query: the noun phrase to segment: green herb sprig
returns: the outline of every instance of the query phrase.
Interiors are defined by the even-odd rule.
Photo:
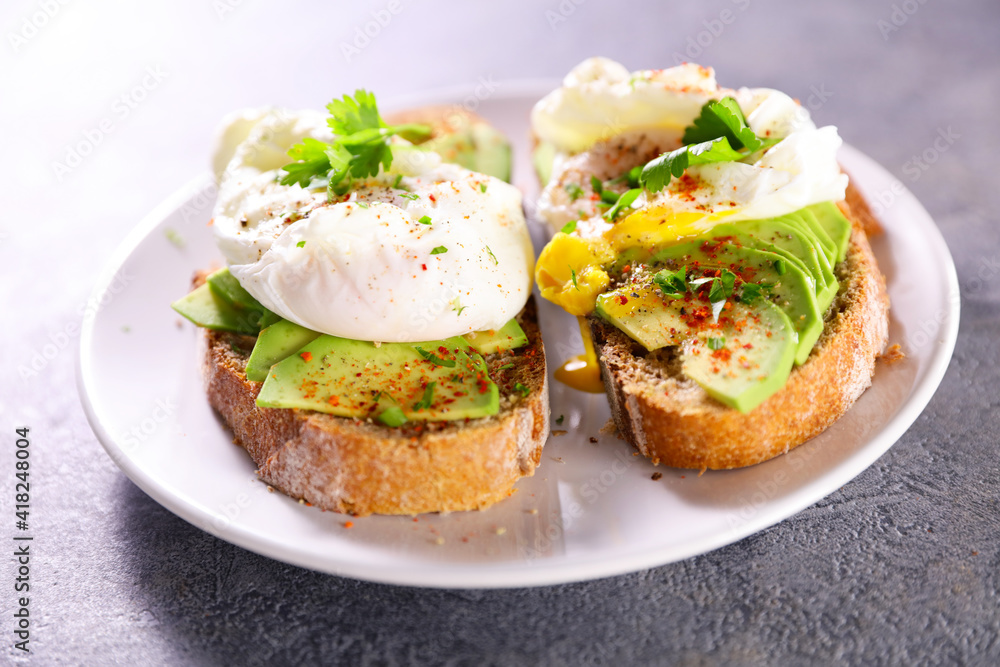
[[[329,200],[350,190],[353,179],[377,176],[380,169],[388,170],[392,163],[392,151],[389,139],[396,134],[416,143],[431,136],[431,128],[421,124],[407,124],[388,126],[379,115],[374,94],[359,88],[352,97],[345,94],[341,100],[335,99],[326,105],[331,117],[326,121],[336,137],[334,143],[326,143],[308,136],[287,151],[293,161],[281,168],[287,173],[280,180],[280,184],[310,187],[317,179],[326,179]]]

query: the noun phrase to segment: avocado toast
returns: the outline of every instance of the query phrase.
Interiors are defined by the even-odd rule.
[[[549,428],[544,350],[529,289],[533,258],[517,190],[509,185],[510,153],[508,142],[483,120],[454,107],[409,111],[410,120],[388,124],[378,115],[373,96],[361,91],[330,103],[329,132],[314,114],[268,112],[239,137],[220,189],[213,225],[229,267],[196,277],[193,290],[173,307],[204,330],[204,370],[208,399],[258,466],[260,479],[293,497],[324,509],[355,514],[410,514],[483,508],[509,495],[517,478],[534,473]]]
[[[575,68],[560,87],[534,107],[535,165],[545,189],[539,203],[540,215],[556,233],[539,257],[535,276],[543,296],[583,319],[587,366],[574,370],[578,385],[583,371],[608,394],[617,430],[654,463],[696,469],[741,467],[764,461],[815,436],[839,418],[870,384],[876,358],[886,346],[889,298],[865,234],[873,219],[835,161],[840,141],[833,127],[815,128],[805,110],[783,93],[767,89],[722,89],[715,82],[713,70],[695,65],[630,73],[615,62],[595,57]]]

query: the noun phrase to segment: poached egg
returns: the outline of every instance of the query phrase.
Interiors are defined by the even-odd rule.
[[[323,113],[277,109],[237,112],[220,131],[213,163],[218,174],[219,192],[213,213],[213,231],[233,276],[261,304],[286,319],[318,332],[359,340],[386,342],[412,342],[436,340],[477,331],[499,329],[522,309],[530,295],[534,256],[518,189],[504,181],[443,162],[439,156],[394,137],[392,169],[357,182],[349,194],[328,202],[326,188],[280,185],[289,147],[307,137],[329,142],[333,140]]]

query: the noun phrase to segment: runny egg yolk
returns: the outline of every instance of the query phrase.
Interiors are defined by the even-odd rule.
[[[675,211],[665,206],[654,206],[634,212],[597,237],[583,238],[559,232],[553,237],[541,253],[536,264],[536,279],[543,297],[561,307],[572,315],[583,316],[593,311],[597,298],[608,286],[610,278],[604,267],[614,262],[619,253],[634,248],[652,249],[704,234],[734,211],[711,213],[696,211]]]

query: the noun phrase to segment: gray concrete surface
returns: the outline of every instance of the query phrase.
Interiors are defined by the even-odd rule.
[[[13,427],[32,426],[32,521],[36,528],[31,575],[31,655],[12,649],[15,561],[8,555],[0,568],[0,662],[11,664],[604,664],[997,664],[1000,660],[1000,418],[997,414],[1000,358],[1000,184],[1000,5],[991,0],[808,3],[743,0],[690,3],[571,1],[448,4],[400,0],[398,15],[348,61],[340,45],[387,3],[332,9],[306,2],[268,3],[261,0],[62,4],[20,0],[1,9],[0,84],[5,157],[0,185],[0,246],[2,323],[0,533],[8,551],[13,533]],[[337,578],[288,566],[229,545],[173,516],[138,490],[105,455],[83,416],[74,382],[77,321],[96,274],[139,217],[205,167],[205,151],[213,126],[225,111],[252,104],[322,105],[331,93],[365,85],[388,97],[492,76],[496,80],[559,76],[586,55],[605,53],[635,68],[673,65],[673,54],[690,48],[689,57],[715,67],[722,83],[773,86],[804,99],[819,89],[832,93],[813,114],[903,180],[935,218],[955,257],[962,290],[961,329],[953,361],[939,390],[915,425],[876,464],[812,508],[739,543],[687,561],[610,579],[545,588],[501,591],[440,591],[391,587]],[[61,178],[52,165],[107,117],[112,123],[90,155]],[[948,127],[959,137],[924,170],[911,163]],[[22,377],[16,370],[52,344],[35,377]],[[148,83],[140,101],[131,90]]]

